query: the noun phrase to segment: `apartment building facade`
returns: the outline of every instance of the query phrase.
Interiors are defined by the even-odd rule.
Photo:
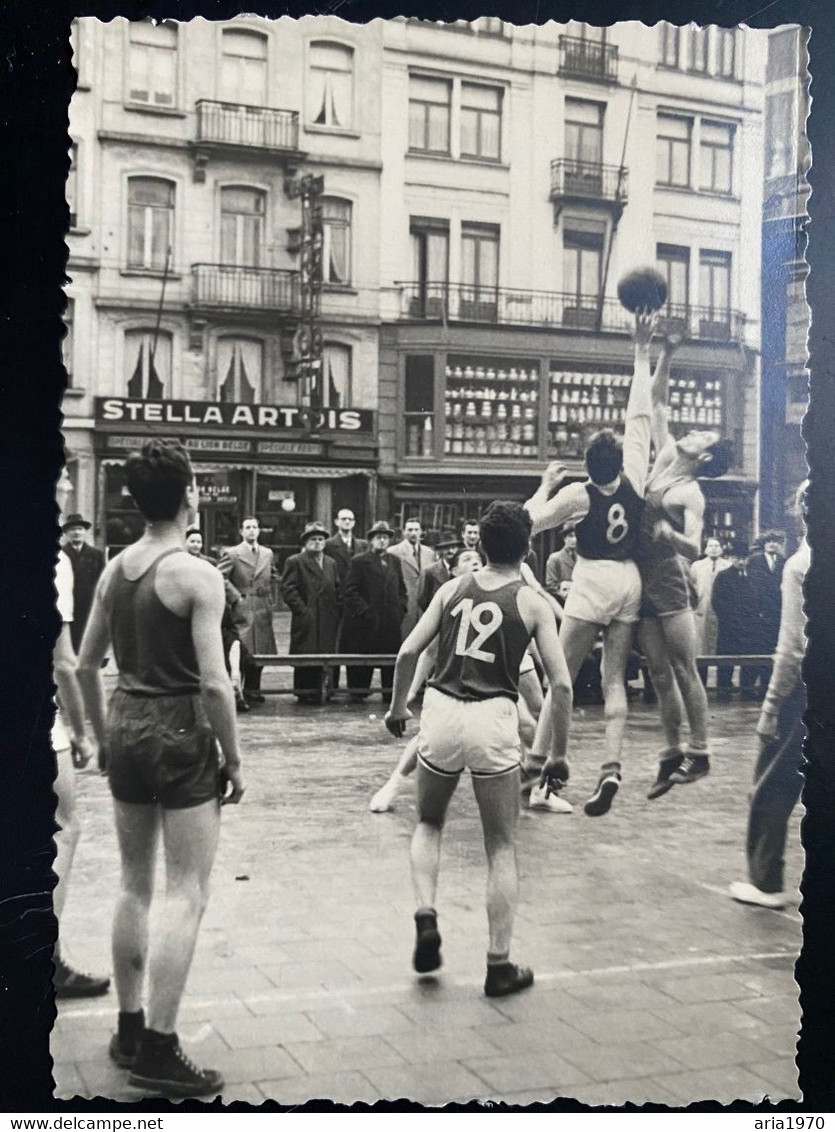
[[[807,336],[810,314],[805,295],[806,204],[809,191],[806,175],[811,157],[804,126],[808,111],[807,30],[792,26],[773,30],[768,37],[764,111],[765,165],[763,213],[762,364],[760,501],[760,525],[783,528],[794,534],[791,502],[794,492],[807,474],[805,447],[801,434],[801,423],[808,404]]]
[[[118,467],[142,435],[178,436],[186,441],[197,467],[208,546],[231,541],[241,516],[254,510],[280,555],[294,546],[302,523],[351,505],[361,520],[419,513],[430,532],[453,525],[497,497],[527,498],[547,459],[558,457],[579,477],[584,439],[592,428],[621,425],[631,371],[629,319],[616,300],[616,281],[632,266],[657,262],[670,284],[663,322],[686,339],[676,357],[671,398],[672,428],[714,427],[736,440],[736,466],[722,483],[706,483],[708,530],[746,535],[755,517],[758,463],[763,36],[745,29],[562,25],[515,27],[493,18],[440,25],[404,18],[355,26],[329,16],[273,21],[244,17],[229,21],[150,24],[80,19],[75,26],[79,89],[70,108],[72,142],[68,369],[65,430],[79,507],[95,516],[98,541],[117,551],[139,528]],[[298,206],[285,180],[323,175],[322,368],[318,380],[298,380],[293,363],[299,324]]]
[[[284,554],[296,551],[303,523],[349,505],[362,516],[373,512],[377,463],[376,434],[379,201],[379,33],[327,18],[270,21],[244,17],[222,23],[198,19],[183,23],[77,20],[73,30],[79,90],[72,101],[68,312],[70,329],[64,349],[71,381],[65,402],[65,430],[78,507],[95,517],[97,538],[113,552],[137,537],[141,522],[126,491],[121,467],[126,453],[149,435],[176,437],[186,442],[197,472],[205,539],[210,547],[234,542],[242,515],[257,513],[266,539]],[[315,378],[298,378],[300,204],[290,184],[305,176],[322,177],[322,366]]]
[[[616,282],[630,267],[656,262],[668,280],[669,296],[662,322],[686,339],[675,360],[671,398],[673,430],[714,426],[737,441],[734,473],[721,483],[705,483],[708,529],[726,536],[747,534],[754,517],[757,471],[759,248],[763,40],[746,29],[647,27],[630,22],[599,30],[580,24],[513,27],[491,19],[442,27],[413,20],[392,21],[384,31],[384,71],[382,204],[387,238],[381,268],[380,402],[380,493],[396,520],[417,512],[429,527],[448,526],[498,496],[526,498],[548,458],[564,459],[572,476],[580,477],[584,439],[590,430],[622,423],[632,359],[628,317],[616,300]]]

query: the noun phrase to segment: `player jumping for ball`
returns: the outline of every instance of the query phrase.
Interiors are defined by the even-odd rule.
[[[391,706],[385,724],[396,737],[403,734],[408,717],[407,696],[418,658],[435,638],[439,638],[437,666],[425,695],[419,733],[417,781],[418,822],[411,844],[412,871],[417,905],[414,969],[423,974],[441,967],[440,941],[435,906],[442,834],[448,805],[463,770],[469,767],[482,824],[488,864],[487,903],[489,938],[485,992],[490,997],[512,994],[533,984],[533,972],[510,961],[509,953],[518,895],[516,841],[519,807],[521,753],[516,706],[520,664],[531,639],[535,641],[551,688],[552,748],[541,774],[540,784],[550,789],[566,778],[565,752],[571,704],[571,682],[556,630],[555,619],[546,601],[523,581],[519,567],[528,549],[532,519],[518,503],[492,503],[481,522],[481,542],[488,566],[444,583],[398,653]]]
[[[668,432],[667,406],[670,360],[680,340],[670,336],[665,342],[652,382],[652,440],[657,457],[647,479],[644,507],[636,553],[643,589],[639,637],[658,698],[666,745],[660,753],[657,777],[647,796],[654,800],[676,785],[693,782],[709,773],[707,696],[697,668],[698,641],[691,600],[688,561],[694,561],[700,553],[705,502],[696,477],[719,477],[727,471],[732,459],[732,446],[715,431],[692,430],[678,441]],[[687,717],[690,734],[686,751],[681,748],[680,734],[683,714]]]
[[[641,602],[641,581],[635,558],[650,453],[651,409],[650,345],[656,321],[655,314],[636,312],[634,373],[627,405],[623,441],[610,429],[603,429],[591,439],[584,454],[588,480],[567,485],[550,498],[568,472],[560,463],[550,464],[535,495],[525,504],[533,520],[533,533],[575,522],[578,556],[559,634],[571,680],[575,680],[601,629],[603,633],[602,687],[604,698],[606,756],[595,791],[583,807],[589,817],[607,813],[621,781],[621,755],[627,716],[625,673]],[[549,747],[549,726],[553,713],[543,709],[531,758],[534,764],[541,763]]]

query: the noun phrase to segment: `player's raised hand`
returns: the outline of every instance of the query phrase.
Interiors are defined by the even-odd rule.
[[[684,336],[683,332],[669,332],[664,337],[662,347],[662,351],[667,357],[671,357],[674,353],[682,344],[684,340]]]
[[[559,461],[552,461],[547,467],[542,477],[542,484],[550,493],[556,490],[567,476],[568,472],[564,464]]]
[[[384,717],[384,722],[387,729],[394,737],[399,738],[404,737],[406,726],[406,722],[412,717],[412,713],[406,708],[403,714],[399,713],[395,715],[391,710],[387,711]]]
[[[657,312],[644,309],[638,309],[635,313],[635,320],[634,339],[637,347],[648,348],[650,344],[657,325],[658,318]]]
[[[674,529],[669,521],[663,519],[656,522],[653,529],[653,537],[655,541],[669,544],[673,542],[675,533]]]

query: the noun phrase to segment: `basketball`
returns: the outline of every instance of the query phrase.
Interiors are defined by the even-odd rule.
[[[667,298],[667,285],[665,279],[654,267],[643,267],[631,271],[622,277],[618,284],[617,291],[619,300],[626,309],[633,313],[639,310],[655,311],[663,306]]]

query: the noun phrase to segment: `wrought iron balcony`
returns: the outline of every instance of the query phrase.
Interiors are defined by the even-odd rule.
[[[618,68],[618,47],[604,42],[594,41],[580,37],[560,36],[559,40],[560,58],[560,74],[603,82],[617,82]]]
[[[236,146],[259,149],[297,151],[299,147],[299,114],[295,111],[208,100],[201,100],[196,103],[197,119],[197,141],[203,143]]]
[[[606,298],[601,302],[597,297],[567,293],[471,286],[460,284],[402,282],[397,284],[401,296],[400,319],[406,321],[455,322],[500,325],[523,325],[579,331],[630,333],[634,325],[633,319],[616,298]],[[661,313],[659,329],[665,332],[681,333],[685,338],[707,341],[739,341],[742,337],[745,319],[740,312],[690,306],[665,308]]]
[[[563,158],[551,161],[551,200],[591,200],[609,203],[622,208],[628,197],[628,170],[624,167]]]
[[[300,310],[300,296],[299,275],[297,271],[218,264],[193,264],[192,269],[192,305],[198,309],[215,308],[273,311],[295,313]]]

